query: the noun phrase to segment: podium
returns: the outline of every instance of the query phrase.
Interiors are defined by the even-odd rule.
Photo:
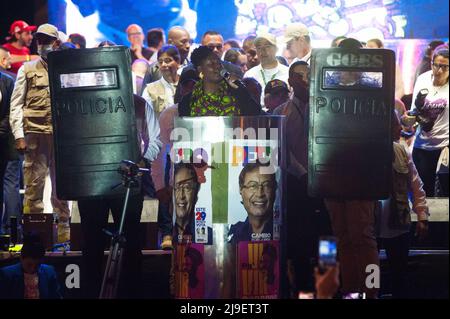
[[[257,116],[253,117],[200,117],[176,118],[171,138],[173,145],[170,155],[171,161],[171,177],[174,189],[173,196],[174,245],[175,249],[171,274],[174,279],[174,296],[180,299],[208,299],[237,298],[241,299],[280,298],[284,296],[286,281],[285,245],[286,239],[285,197],[284,157],[284,116]]]

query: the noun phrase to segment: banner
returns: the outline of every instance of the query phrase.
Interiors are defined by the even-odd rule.
[[[175,118],[175,128],[171,135],[173,145],[170,154],[172,162],[173,208],[174,241],[176,246],[174,267],[176,298],[280,298],[280,263],[282,252],[281,240],[283,183],[279,160],[281,153],[283,122],[281,117],[205,117],[203,118]],[[189,276],[187,269],[192,269]]]
[[[265,242],[240,242],[238,245],[238,272],[239,290],[238,297],[242,299],[274,299],[278,298],[280,284],[279,271],[279,260],[280,256],[279,245],[279,241],[267,241]]]
[[[178,244],[175,248],[175,262],[174,266],[175,282],[175,297],[179,299],[201,299],[204,295],[204,279],[205,275],[204,260],[204,246],[200,244]]]

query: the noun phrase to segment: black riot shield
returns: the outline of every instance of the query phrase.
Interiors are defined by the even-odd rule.
[[[308,168],[308,191],[311,196],[327,198],[350,199],[383,199],[389,196],[391,185],[392,155],[391,114],[394,105],[395,73],[395,55],[393,51],[384,49],[354,49],[335,48],[313,50],[311,66],[309,145]]]
[[[117,46],[102,48],[58,51],[49,54],[48,59],[55,151],[57,196],[61,199],[75,200],[124,194],[123,187],[112,188],[122,181],[118,169],[122,160],[139,161],[140,155],[137,138],[135,112],[133,98],[129,48]]]

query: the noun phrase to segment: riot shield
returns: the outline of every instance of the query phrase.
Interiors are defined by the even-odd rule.
[[[125,193],[122,187],[112,188],[121,182],[121,177],[117,170],[122,160],[139,161],[140,155],[137,137],[135,113],[133,98],[129,48],[118,46],[92,49],[58,51],[50,53],[48,57],[55,153],[57,197],[61,199],[72,200],[119,195]]]
[[[394,106],[395,76],[395,56],[393,51],[384,49],[355,49],[334,48],[313,50],[311,65],[310,106],[308,172],[308,191],[311,196],[327,198],[348,199],[380,199],[389,197],[391,183],[392,158],[391,113]]]

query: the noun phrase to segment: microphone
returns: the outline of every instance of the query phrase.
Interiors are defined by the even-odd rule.
[[[221,77],[222,77],[227,81],[229,81],[231,77],[230,71],[229,73],[224,67],[220,72]]]
[[[231,74],[232,73],[228,72],[224,67],[220,72],[221,77],[227,82],[229,86],[233,87],[233,85],[236,86],[236,90],[238,88],[243,89],[247,89],[245,85],[240,79],[236,79],[233,81],[231,81]]]

